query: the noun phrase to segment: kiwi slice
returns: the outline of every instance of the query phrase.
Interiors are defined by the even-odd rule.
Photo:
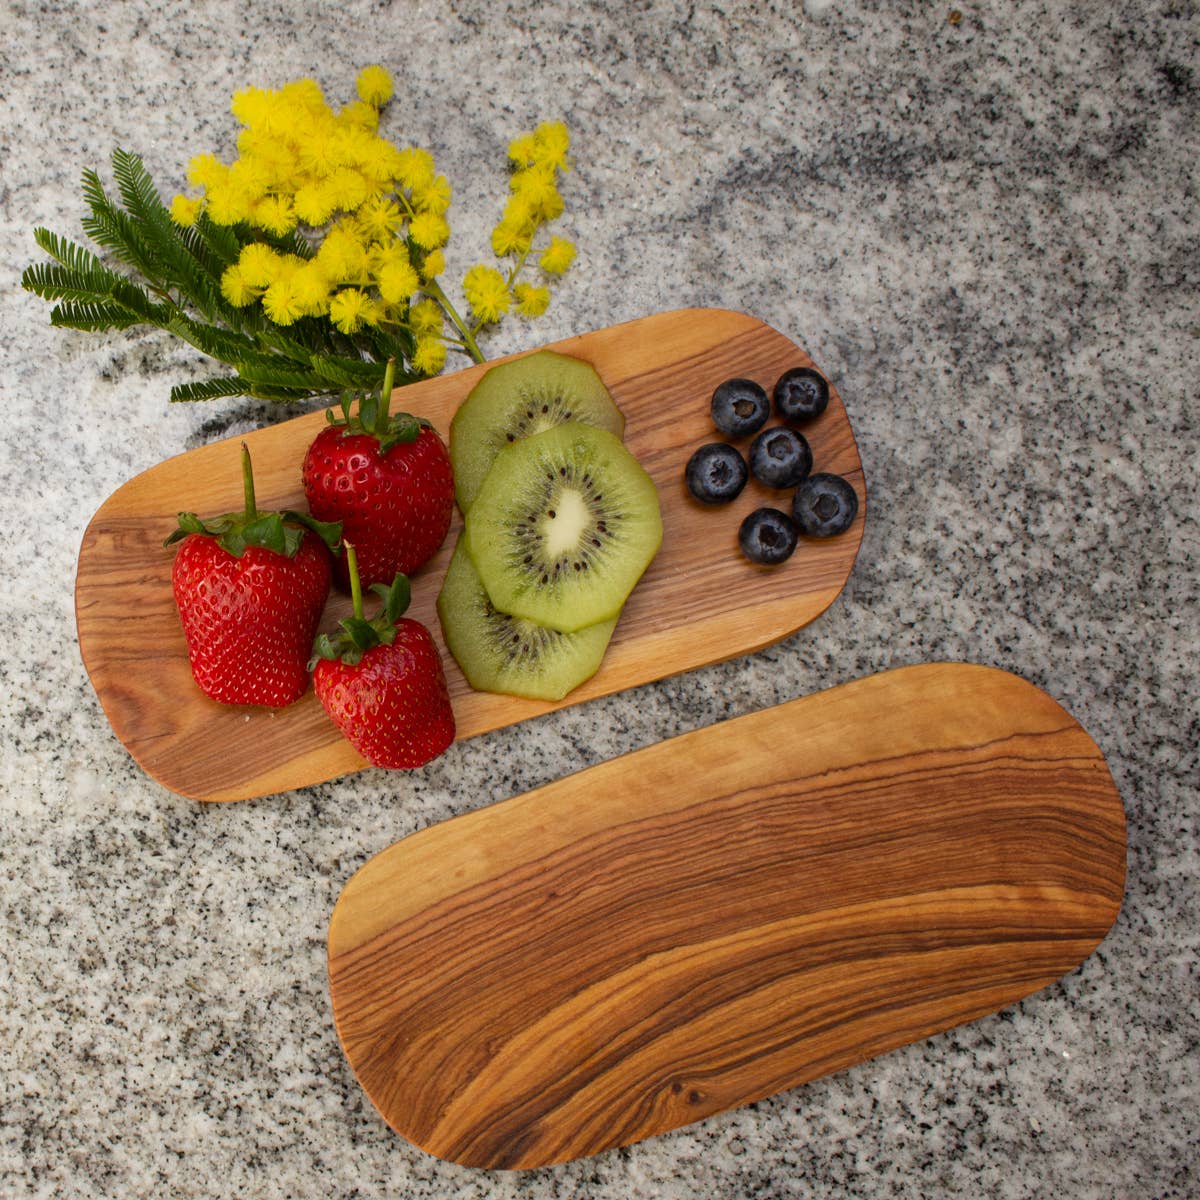
[[[550,351],[541,351],[491,368],[461,404],[450,425],[450,451],[458,505],[465,515],[500,449],[510,443],[567,421],[577,421],[607,430],[619,438],[623,436],[624,419],[595,370],[584,361]]]
[[[465,518],[466,546],[493,605],[502,612],[570,633],[616,616],[661,543],[663,526],[654,482],[617,437],[606,431],[571,421],[514,442],[499,451]]]
[[[559,700],[597,671],[617,622],[616,616],[573,633],[564,633],[500,612],[493,606],[460,537],[456,545],[437,600],[437,609],[447,646],[473,689],[545,700]]]

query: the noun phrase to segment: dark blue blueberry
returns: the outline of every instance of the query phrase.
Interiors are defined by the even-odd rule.
[[[714,423],[719,430],[734,437],[747,436],[756,432],[767,422],[771,407],[765,389],[755,382],[744,378],[735,378],[722,383],[714,392],[711,403],[711,414]]]
[[[785,512],[765,506],[749,514],[742,522],[739,529],[739,545],[745,556],[753,562],[763,565],[776,565],[786,560],[796,548],[798,535],[796,524]]]
[[[779,417],[791,423],[800,423],[814,419],[826,410],[829,398],[829,387],[825,378],[814,369],[802,367],[789,370],[780,377],[773,390],[775,409]]]
[[[685,477],[688,488],[695,498],[706,504],[720,504],[730,502],[739,495],[748,480],[748,471],[745,460],[737,449],[725,443],[712,443],[700,447],[690,458],[685,471]]]
[[[768,486],[776,488],[792,487],[801,482],[810,472],[813,462],[812,452],[808,442],[802,435],[787,427],[777,426],[760,433],[751,444],[749,452],[749,466],[755,477]]]
[[[817,473],[805,480],[796,491],[793,501],[793,514],[801,532],[809,536],[827,537],[842,533],[852,524],[858,509],[857,495],[851,485],[842,476],[826,473]]]

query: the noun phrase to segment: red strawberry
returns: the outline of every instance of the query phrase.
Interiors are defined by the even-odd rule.
[[[331,582],[331,547],[337,543],[337,530],[297,513],[261,513],[256,509],[250,456],[243,444],[242,467],[246,503],[244,511],[202,521],[194,513],[179,513],[179,526],[163,544],[180,543],[172,569],[173,592],[187,643],[193,678],[204,693],[220,703],[284,706],[296,701],[308,687],[308,656]]]
[[[440,755],[455,739],[455,723],[441,658],[428,630],[416,620],[402,617],[410,598],[409,580],[398,573],[390,586],[373,585],[384,601],[382,611],[371,621],[365,620],[354,545],[345,545],[355,615],[341,621],[342,634],[320,636],[315,644],[314,689],[325,710],[354,748],[373,765],[388,768],[418,768]]]
[[[453,473],[446,446],[431,426],[406,413],[388,415],[395,362],[389,360],[381,394],[363,397],[357,415],[350,414],[350,397],[343,399],[341,421],[327,413],[330,424],[311,444],[304,459],[302,477],[310,510],[319,520],[341,522],[345,540],[355,544],[363,587],[390,582],[397,573],[412,574],[440,548],[448,531],[454,503]],[[335,561],[335,577],[342,588],[349,588],[345,557]]]

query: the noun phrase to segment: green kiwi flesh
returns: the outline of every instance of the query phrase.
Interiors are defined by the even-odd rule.
[[[451,558],[436,605],[447,647],[474,689],[555,702],[596,673],[618,619],[610,619],[572,633],[564,633],[500,612],[493,606],[460,537]]]
[[[662,538],[661,512],[654,482],[617,437],[606,431],[571,421],[511,443],[499,451],[465,518],[465,544],[491,601],[499,611],[570,633],[618,615],[631,590],[657,552]]]
[[[619,438],[624,434],[624,419],[594,368],[586,362],[551,351],[540,351],[489,369],[463,402],[451,422],[449,447],[458,505],[465,515],[499,450],[510,443],[566,421],[577,421],[607,430]]]

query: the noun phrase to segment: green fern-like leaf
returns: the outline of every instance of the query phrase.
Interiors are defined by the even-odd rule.
[[[141,318],[119,305],[109,302],[60,303],[51,311],[50,322],[52,326],[95,332],[126,329],[141,322]]]
[[[308,344],[316,339],[306,336],[307,331],[299,326],[293,326],[286,330],[276,327],[264,327],[255,330],[252,336],[259,352],[276,354],[302,366],[308,367],[313,353]]]
[[[83,180],[84,197],[91,211],[81,222],[84,232],[97,244],[110,251],[121,261],[134,268],[157,290],[164,287],[160,265],[150,248],[145,244],[137,227],[130,217],[110,200],[97,173],[91,169],[84,171]]]
[[[82,269],[67,267],[57,263],[34,264],[25,270],[21,278],[22,287],[47,300],[55,301],[98,302],[108,299],[111,295],[112,287],[120,278],[101,267]]]
[[[250,356],[234,364],[240,376],[248,382],[260,387],[301,389],[309,392],[324,393],[335,390],[330,383],[314,371],[301,369],[274,356]]]
[[[254,349],[254,344],[249,338],[239,332],[196,321],[176,311],[164,327],[211,357],[228,364],[234,364]]]
[[[81,272],[103,272],[113,274],[94,253],[72,241],[62,237],[43,227],[36,227],[33,232],[34,239],[37,245],[59,264],[69,270]]]
[[[383,380],[386,364],[313,354],[309,360],[313,371],[323,379],[339,387],[356,389],[377,388]]]
[[[390,358],[395,358],[398,365],[397,382],[409,382],[415,377],[400,370],[401,365],[410,360],[415,350],[415,339],[410,330],[400,326],[393,326],[386,330],[376,327],[364,331],[364,339],[370,347],[371,357],[383,364]]]
[[[169,398],[171,402],[193,402],[249,394],[248,384],[238,376],[232,376],[172,386]]]
[[[202,242],[214,259],[224,267],[236,262],[244,245],[252,239],[248,237],[240,237],[236,227],[221,226],[212,221],[206,212],[202,211],[192,229],[197,239]]]
[[[112,155],[113,172],[123,204],[144,242],[159,265],[165,282],[179,291],[210,321],[221,319],[232,326],[239,323],[238,315],[221,294],[219,283],[193,255],[191,247],[171,217],[140,157],[117,148]]]
[[[171,306],[156,301],[142,288],[130,280],[117,277],[110,290],[111,300],[140,318],[143,322],[162,328],[167,328],[171,319],[173,311]]]
[[[314,392],[310,387],[299,388],[277,387],[265,385],[247,386],[246,393],[256,399],[287,403],[294,403],[312,399],[325,394]]]

